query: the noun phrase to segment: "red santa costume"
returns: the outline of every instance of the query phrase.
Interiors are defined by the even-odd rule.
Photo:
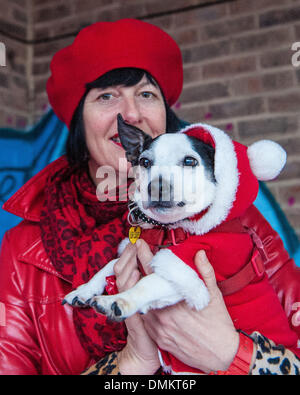
[[[189,266],[195,270],[194,259],[196,252],[201,249],[205,250],[208,258],[214,268],[217,281],[223,294],[226,306],[236,328],[250,334],[254,331],[258,331],[277,344],[282,344],[300,355],[297,346],[297,335],[290,327],[285,313],[274,290],[270,284],[267,276],[264,272],[264,262],[267,258],[261,248],[260,240],[255,234],[251,234],[242,224],[239,218],[253,203],[256,198],[259,187],[258,180],[271,180],[279,174],[286,161],[286,154],[280,146],[272,141],[262,140],[248,147],[233,141],[222,131],[214,127],[202,124],[196,124],[188,127],[181,132],[197,138],[214,147],[215,151],[215,166],[214,170],[217,187],[215,199],[209,208],[203,213],[181,221],[175,225],[170,225],[168,230],[155,228],[142,231],[141,238],[145,239],[155,251],[160,247],[166,247]],[[161,351],[166,370],[173,373],[178,374],[185,372],[194,373],[200,373],[195,369],[187,366],[168,353]]]

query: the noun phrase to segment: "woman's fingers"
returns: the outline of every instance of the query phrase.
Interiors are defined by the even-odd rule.
[[[125,249],[116,263],[114,267],[114,272],[116,276],[116,282],[119,292],[122,292],[134,286],[139,278],[139,272],[137,267],[136,250],[135,245],[129,244]]]
[[[147,275],[153,273],[153,271],[150,265],[151,264],[149,264],[153,257],[153,255],[148,244],[144,241],[144,240],[140,239],[136,242],[137,252],[137,256],[139,260],[142,265],[144,270]]]
[[[140,274],[138,268],[137,258],[138,258],[146,274],[147,275],[152,273],[153,271],[149,264],[153,257],[153,255],[147,243],[142,240],[138,240],[135,245],[129,243],[124,250],[114,267],[114,272],[116,276],[116,283],[119,291],[121,292],[126,290],[134,286],[136,282],[140,279]]]
[[[211,298],[215,297],[219,297],[221,295],[221,291],[218,287],[216,279],[214,270],[208,259],[204,250],[199,250],[201,251],[198,251],[195,257],[195,264],[199,272],[203,279],[211,297]]]
[[[114,270],[116,275],[120,274],[131,259],[136,256],[136,250],[135,246],[130,243],[126,246],[120,257],[114,266]]]

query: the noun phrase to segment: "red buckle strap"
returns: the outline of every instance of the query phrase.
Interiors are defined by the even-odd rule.
[[[264,245],[262,241],[256,232],[252,228],[244,227],[247,232],[251,237],[254,244],[260,252],[265,262],[266,261],[268,260],[267,253],[266,253]]]
[[[265,262],[267,262],[268,258],[262,241],[255,231],[252,229],[244,226],[244,230],[251,236],[254,246],[255,246],[253,252],[250,262],[236,274],[230,278],[218,283],[218,285],[223,295],[226,296],[237,292],[252,282],[252,281],[262,279],[265,273]]]
[[[149,245],[151,249],[154,254],[162,248],[167,248],[171,246],[180,244],[188,238],[188,233],[181,228],[171,229],[155,228],[150,229],[143,229],[140,238],[146,241]]]
[[[262,258],[261,253],[256,249],[255,249],[250,262],[252,265],[255,273],[258,278],[262,278],[265,272],[265,267],[264,262]]]
[[[254,280],[263,278],[265,271],[264,259],[263,259],[261,254],[257,248],[254,249],[250,262],[236,274],[228,279],[225,280],[218,283],[218,286],[224,296],[227,296],[237,292],[245,287]]]

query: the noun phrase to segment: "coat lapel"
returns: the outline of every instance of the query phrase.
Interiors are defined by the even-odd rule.
[[[71,283],[70,281],[63,277],[60,273],[56,271],[44,248],[42,241],[40,237],[38,237],[26,250],[18,255],[18,259],[24,263],[30,264],[40,269],[58,277],[69,283]]]

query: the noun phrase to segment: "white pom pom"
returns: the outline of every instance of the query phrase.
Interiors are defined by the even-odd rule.
[[[280,173],[284,166],[286,162],[286,153],[284,149],[278,144],[273,141],[269,140],[262,140],[252,144],[248,149],[247,152],[250,163],[251,168],[254,174],[258,180],[265,181],[271,180],[277,177]]]

